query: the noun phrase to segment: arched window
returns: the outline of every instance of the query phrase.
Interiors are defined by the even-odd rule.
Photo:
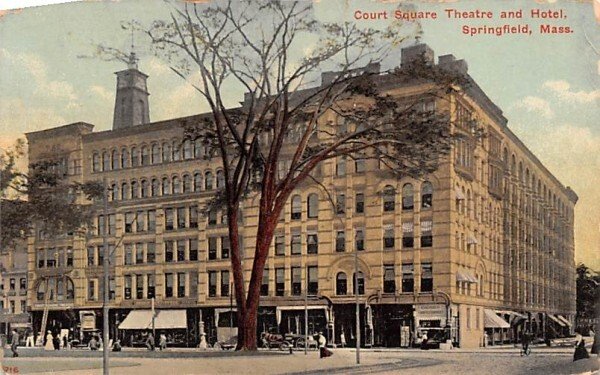
[[[170,182],[168,178],[166,177],[165,176],[162,180],[162,195],[168,195],[171,193],[170,190]]]
[[[307,200],[307,214],[308,218],[316,218],[318,217],[319,205],[319,199],[317,193],[313,193],[308,195]]]
[[[384,188],[383,195],[383,211],[386,212],[390,212],[395,210],[395,190],[392,186],[388,185]]]
[[[192,144],[191,140],[187,139],[183,142],[183,147],[184,159],[193,159]]]
[[[347,295],[347,277],[345,273],[341,272],[339,272],[336,277],[336,295]]]
[[[295,195],[292,197],[291,204],[292,204],[291,211],[291,219],[294,220],[299,220],[301,217],[301,213],[302,207],[301,198],[299,195]]]
[[[74,298],[74,284],[71,278],[69,277],[65,277],[66,291],[66,299],[69,300],[73,300]]]
[[[181,160],[181,142],[179,141],[173,141],[172,148],[172,159],[173,161],[177,161]]]
[[[44,299],[46,286],[46,280],[42,279],[39,283],[37,289],[37,300],[39,301],[43,301]]]
[[[103,171],[109,171],[111,166],[110,160],[109,153],[105,151],[105,152],[102,153],[102,163]]]
[[[121,150],[121,168],[124,169],[128,167],[129,167],[129,154],[128,150],[124,148],[124,149]]]
[[[144,145],[141,149],[141,165],[144,166],[150,165],[150,151],[148,147]]]
[[[139,197],[138,188],[138,182],[136,181],[132,181],[131,184],[131,199],[135,199]]]
[[[202,157],[202,140],[203,139],[199,138],[194,141],[194,156],[195,158],[199,158]]]
[[[412,210],[414,207],[414,196],[413,185],[409,183],[405,183],[402,189],[402,209],[405,210]]]
[[[421,204],[422,208],[431,208],[432,206],[432,198],[433,188],[431,183],[429,182],[425,182],[422,184],[421,199]]]
[[[212,190],[213,188],[213,176],[211,172],[209,171],[208,170],[205,174],[205,190]]]
[[[172,188],[173,194],[181,194],[181,184],[180,180],[178,176],[174,176],[172,179]]]
[[[193,191],[192,186],[192,180],[190,175],[186,174],[183,177],[183,193],[189,193]]]
[[[216,172],[216,187],[217,189],[222,188],[226,187],[225,186],[224,172],[221,170],[220,170]]]
[[[355,275],[353,275],[353,294],[356,294],[356,286],[358,286],[358,294],[360,295],[364,295],[365,293],[365,282],[364,275],[360,270],[358,273],[358,277],[359,278],[355,279]]]
[[[112,169],[115,170],[119,169],[120,163],[119,155],[117,150],[113,150],[112,153],[111,157],[112,165]]]
[[[138,151],[136,147],[132,147],[131,150],[131,165],[132,167],[136,167],[139,166],[139,158]]]
[[[167,143],[163,143],[162,146],[162,161],[165,162],[170,162],[171,160],[171,146]]]
[[[151,196],[158,196],[160,195],[159,190],[160,192],[160,187],[158,179],[152,179],[151,186]]]
[[[202,190],[202,174],[198,172],[194,174],[194,191],[198,192]]]
[[[100,172],[101,170],[101,163],[100,156],[98,153],[94,153],[92,157],[92,171],[95,172]]]
[[[161,162],[160,158],[161,156],[160,152],[160,148],[158,144],[154,144],[152,145],[151,156],[151,163],[153,164],[157,164]]]
[[[122,183],[121,188],[121,200],[125,200],[128,199],[128,184],[126,183]]]
[[[114,201],[118,200],[119,196],[118,193],[119,193],[117,184],[112,184],[110,189],[111,191],[111,192],[110,196],[112,201]]]
[[[144,198],[148,197],[150,192],[149,191],[149,185],[148,181],[144,179],[144,180],[141,181],[141,196]]]
[[[466,206],[466,214],[470,219],[472,212],[472,201],[471,194],[470,190],[467,190],[467,196],[466,201],[467,199]]]

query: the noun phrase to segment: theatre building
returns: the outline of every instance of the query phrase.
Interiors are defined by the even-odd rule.
[[[493,344],[517,340],[525,328],[540,336],[568,334],[575,316],[575,275],[573,229],[576,194],[558,181],[511,131],[505,116],[469,76],[470,84],[444,98],[423,97],[423,108],[449,113],[449,127],[460,136],[449,156],[436,172],[421,179],[394,178],[374,160],[341,158],[323,163],[315,175],[334,197],[335,206],[318,185],[306,181],[292,195],[276,231],[263,279],[258,327],[259,332],[304,333],[304,292],[308,291],[308,332],[323,332],[330,343],[339,344],[342,331],[349,346],[355,341],[355,295],[359,295],[362,345],[400,347],[418,343],[421,336],[448,338],[461,347],[480,347],[486,338]],[[104,225],[102,205],[78,198],[82,204],[97,204],[96,226],[86,231],[52,239],[39,230],[28,241],[29,305],[36,330],[70,329],[81,339],[100,328],[103,290],[102,265],[104,257],[110,257],[110,307],[111,337],[121,337],[125,345],[139,345],[152,323],[152,303],[155,309],[154,328],[167,334],[172,345],[197,346],[204,330],[208,344],[229,338],[236,330],[226,219],[220,211],[203,212],[206,203],[224,184],[218,158],[211,159],[203,142],[184,141],[182,123],[198,122],[209,114],[151,123],[146,78],[133,57],[127,69],[117,73],[117,89],[112,130],[95,132],[92,124],[74,123],[27,134],[30,162],[60,157],[67,178],[77,182],[105,180],[109,188],[108,227]],[[246,272],[250,273],[257,221],[257,200],[250,198],[243,202],[240,215]],[[402,50],[401,66],[420,55],[446,69],[467,73],[467,63],[447,54],[436,61],[432,50],[422,43]],[[381,73],[372,80],[399,98],[426,93],[427,84],[396,85],[388,73]],[[353,126],[326,112],[321,123],[342,127]],[[475,122],[484,129],[485,137],[476,137],[471,126]],[[102,248],[104,231],[108,234],[108,250]],[[358,283],[354,283],[354,270],[358,269]]]

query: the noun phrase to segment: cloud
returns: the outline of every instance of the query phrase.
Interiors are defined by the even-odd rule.
[[[548,90],[557,95],[561,99],[573,103],[591,103],[600,100],[600,90],[595,90],[587,92],[585,91],[573,91],[570,84],[566,81],[562,80],[556,81],[548,81],[543,84],[543,88]]]
[[[113,101],[115,96],[114,92],[111,91],[102,86],[97,85],[93,85],[95,86],[90,87],[90,92],[94,95],[96,99],[100,99],[106,101]]]
[[[539,97],[531,96],[527,96],[520,102],[515,104],[515,107],[527,110],[529,112],[533,112],[537,113],[541,115],[546,119],[550,119],[554,117],[554,112],[551,107],[548,101]]]

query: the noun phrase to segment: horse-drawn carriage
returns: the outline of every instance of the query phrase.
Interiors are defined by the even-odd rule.
[[[285,339],[284,335],[273,333],[263,332],[261,335],[261,346],[266,349],[276,348],[280,350],[286,350],[290,348],[293,344]]]

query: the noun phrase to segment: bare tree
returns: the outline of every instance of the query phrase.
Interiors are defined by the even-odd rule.
[[[210,106],[210,116],[199,123],[185,123],[187,136],[193,139],[202,138],[221,160],[225,183],[217,203],[226,209],[238,321],[238,350],[256,350],[257,315],[261,282],[265,264],[280,214],[294,189],[303,181],[311,181],[325,188],[316,170],[326,160],[343,157],[361,162],[376,159],[387,173],[398,176],[409,175],[416,176],[433,171],[450,147],[449,114],[440,114],[423,104],[446,96],[458,78],[419,58],[411,66],[380,73],[382,59],[397,54],[398,46],[419,31],[414,24],[391,23],[385,30],[361,28],[352,23],[324,23],[315,19],[311,2],[250,0],[244,1],[217,1],[207,5],[192,4],[174,5],[169,21],[155,21],[147,28],[134,24],[150,38],[155,53],[168,61],[173,72],[193,85]],[[259,215],[250,279],[246,280],[242,267],[243,259],[240,249],[238,219],[240,203],[250,195],[258,199]],[[419,85],[419,94],[400,98],[390,94],[390,90],[408,83]],[[227,93],[233,88],[246,92],[241,107],[229,108]]]

